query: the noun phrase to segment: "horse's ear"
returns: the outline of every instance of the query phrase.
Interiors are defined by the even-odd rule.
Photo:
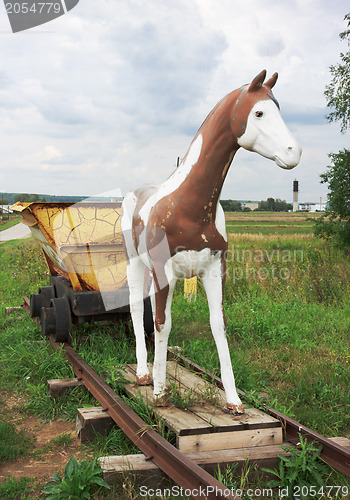
[[[253,92],[257,90],[262,87],[264,81],[266,77],[266,70],[262,70],[252,81],[249,87],[248,92]]]
[[[278,78],[278,74],[276,71],[265,84],[268,88],[272,89],[276,83],[276,82]]]

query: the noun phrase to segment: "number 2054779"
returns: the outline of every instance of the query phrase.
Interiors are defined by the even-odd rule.
[[[349,492],[350,494],[350,489],[346,486],[323,486],[319,487],[313,486],[294,486],[293,491],[293,495],[297,500],[300,496],[312,498],[321,495],[325,498],[339,498],[343,497],[348,498]]]
[[[61,3],[55,2],[37,2],[31,3],[23,2],[16,2],[12,3],[8,2],[5,4],[6,12],[9,14],[28,14],[32,13],[37,14],[48,14],[53,13],[58,14],[62,11],[62,7]]]

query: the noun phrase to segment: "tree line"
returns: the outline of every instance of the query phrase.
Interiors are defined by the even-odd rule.
[[[293,209],[293,204],[288,203],[284,200],[271,198],[269,198],[265,201],[260,201],[258,208],[254,209],[254,211],[263,211],[286,212]],[[243,203],[236,200],[221,200],[220,202],[222,206],[224,211],[230,212],[241,211],[251,211],[250,207],[244,207]]]
[[[345,148],[337,153],[329,153],[330,162],[325,173],[321,174],[321,183],[328,184],[329,189],[327,210],[323,217],[315,221],[315,234],[320,237],[330,240],[338,246],[350,247],[350,150]],[[341,40],[347,41],[348,50],[340,54],[340,62],[329,67],[332,78],[331,82],[326,86],[324,94],[327,100],[327,107],[331,109],[326,118],[330,122],[340,122],[340,130],[343,135],[350,126],[350,14],[349,12],[344,19],[347,23],[347,28],[339,35]]]
[[[87,197],[79,196],[51,195],[44,194],[26,193],[7,193],[3,192],[5,193],[0,193],[0,204],[7,205],[11,205],[19,201],[24,203],[41,202],[78,202],[82,200]]]

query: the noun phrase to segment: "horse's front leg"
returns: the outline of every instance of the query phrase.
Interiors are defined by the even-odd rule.
[[[136,348],[137,368],[136,381],[138,385],[147,385],[151,384],[151,377],[147,365],[147,351],[145,339],[143,315],[144,311],[144,304],[143,300],[144,296],[144,284],[145,266],[139,257],[135,257],[129,260],[127,267],[127,275],[130,297],[130,310],[134,331],[136,342]]]
[[[237,393],[235,383],[230,355],[226,335],[226,324],[223,306],[223,288],[225,276],[224,268],[225,264],[220,258],[216,258],[205,272],[202,278],[206,293],[209,307],[211,328],[216,344],[220,362],[221,374],[227,400],[226,407],[234,413],[240,414],[244,413],[244,408],[240,399]]]
[[[160,290],[156,290],[155,297],[155,353],[153,373],[154,391],[155,404],[161,406],[167,404],[166,399],[164,398],[166,390],[166,372],[167,350],[168,340],[171,328],[171,303],[176,280],[171,280],[170,283]]]

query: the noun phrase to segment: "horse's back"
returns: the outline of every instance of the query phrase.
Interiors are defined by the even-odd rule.
[[[159,186],[150,185],[146,185],[134,190],[128,192],[125,197],[122,204],[122,217],[131,221],[135,215],[139,213],[139,212],[142,207],[150,197],[155,193]]]

